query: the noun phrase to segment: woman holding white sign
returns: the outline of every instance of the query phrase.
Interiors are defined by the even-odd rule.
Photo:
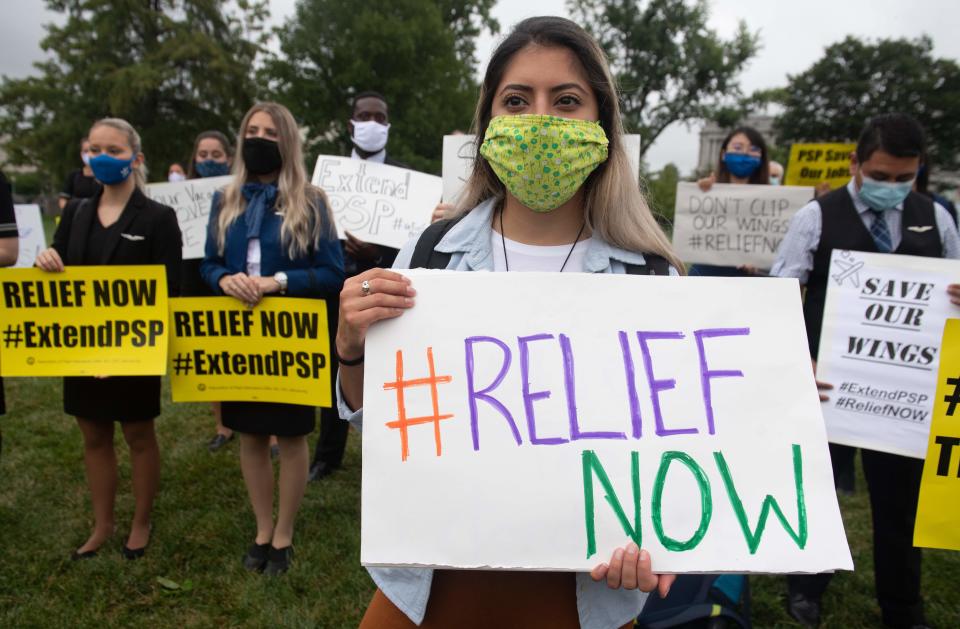
[[[224,176],[229,175],[234,153],[232,145],[224,133],[214,130],[208,130],[197,135],[193,148],[192,155],[187,175],[188,179],[193,179]],[[212,290],[203,279],[200,272],[202,258],[183,260],[182,295],[187,296],[205,297],[214,295]],[[212,408],[216,423],[215,435],[209,441],[207,450],[214,452],[226,445],[233,437],[233,432],[222,424],[220,402],[213,402]]]
[[[247,112],[240,126],[238,152],[241,157],[234,166],[234,180],[222,194],[214,195],[201,274],[216,294],[232,296],[253,308],[267,294],[319,298],[337,293],[344,281],[343,260],[329,204],[323,191],[309,184],[304,168],[300,135],[294,119],[288,109],[275,103],[258,103]],[[248,402],[222,402],[223,425],[240,434],[241,468],[256,519],[256,538],[243,560],[246,569],[278,575],[288,570],[293,554],[292,543],[294,522],[306,487],[309,459],[306,437],[315,427],[315,407],[289,404]],[[274,480],[270,452],[270,435],[277,435],[280,453],[279,506],[276,524],[273,519]]]
[[[529,271],[675,274],[681,266],[637,186],[626,156],[616,88],[601,48],[582,28],[564,18],[544,17],[522,21],[494,52],[483,82],[474,130],[481,142],[456,218],[438,222],[401,250],[394,268],[422,266],[455,270]],[[597,566],[590,575],[565,573],[410,569],[369,569],[379,587],[360,627],[457,627],[464,618],[485,626],[541,626],[604,629],[632,626],[649,592],[657,588],[665,596],[675,577],[653,573],[649,554],[632,544],[614,551],[609,562]],[[375,268],[348,280],[341,294],[340,322],[335,346],[340,357],[341,416],[358,423],[362,420],[364,339],[370,325],[400,315],[414,304],[415,291],[404,275]],[[444,253],[433,250],[442,239]]]
[[[95,123],[89,133],[90,168],[102,187],[93,198],[71,201],[65,208],[51,246],[37,255],[36,266],[48,272],[62,272],[65,265],[166,265],[168,294],[178,295],[182,251],[181,234],[174,209],[149,199],[144,193],[144,160],[139,133],[124,120],[107,118]],[[161,377],[157,376],[126,376],[122,377],[64,377],[63,393],[65,413],[76,417],[84,439],[84,459],[95,519],[94,530],[88,539],[73,555],[74,559],[91,558],[114,531],[114,504],[117,481],[117,465],[114,447],[114,422],[119,421],[130,451],[135,510],[130,532],[122,551],[127,560],[142,557],[150,537],[152,507],[159,483],[160,461],[153,420],[160,414]]]
[[[768,185],[772,183],[770,173],[771,168],[767,145],[762,135],[754,127],[742,126],[731,130],[722,142],[716,171],[698,181],[698,185],[702,191],[708,192],[715,183],[738,184],[746,185],[751,184]],[[694,264],[689,270],[691,275],[732,277],[752,276],[757,275],[757,269],[750,265],[742,265],[737,267],[701,264]]]

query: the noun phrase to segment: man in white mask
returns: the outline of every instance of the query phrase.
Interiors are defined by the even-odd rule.
[[[393,159],[387,153],[390,126],[388,105],[385,98],[377,92],[367,91],[356,94],[353,100],[350,119],[346,122],[352,143],[351,158],[405,168],[410,167]],[[335,408],[322,408],[321,413],[320,432],[309,474],[310,481],[320,480],[341,467],[350,424],[340,419]],[[375,267],[390,268],[398,253],[397,249],[365,242],[347,232],[343,243],[345,268],[348,277]],[[328,298],[328,312],[337,312],[339,308],[337,300]],[[336,336],[336,317],[330,317],[330,329],[331,339]],[[335,380],[336,362],[330,373]]]
[[[351,118],[347,124],[353,145],[351,157],[404,168],[410,167],[388,157],[386,149],[389,137],[390,127],[388,105],[384,97],[376,92],[368,91],[359,93],[354,99]]]

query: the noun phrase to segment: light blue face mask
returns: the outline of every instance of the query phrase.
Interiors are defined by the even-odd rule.
[[[862,200],[873,210],[884,210],[893,209],[905,200],[911,191],[914,180],[903,182],[880,182],[863,175],[859,195]]]

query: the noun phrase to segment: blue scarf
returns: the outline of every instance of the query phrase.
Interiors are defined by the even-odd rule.
[[[243,196],[248,203],[245,210],[246,236],[248,240],[259,238],[262,223],[266,211],[273,208],[278,192],[276,185],[260,183],[245,183],[242,189]]]

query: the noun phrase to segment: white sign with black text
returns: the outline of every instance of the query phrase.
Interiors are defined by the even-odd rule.
[[[947,318],[960,316],[960,308],[951,304],[946,289],[949,284],[960,282],[960,260],[833,250],[817,366],[817,379],[834,385],[823,410],[830,442],[920,458],[925,458],[944,326]]]

